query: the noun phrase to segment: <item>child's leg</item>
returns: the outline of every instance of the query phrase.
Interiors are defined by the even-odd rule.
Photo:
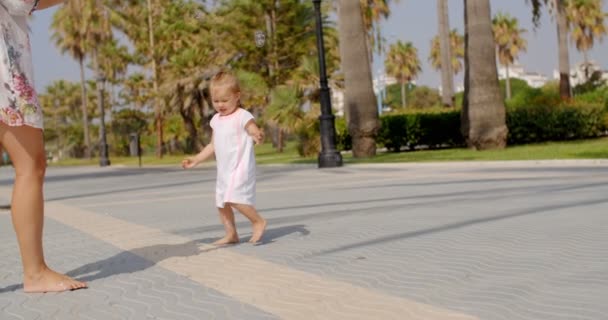
[[[219,245],[238,243],[239,241],[238,235],[236,230],[235,219],[233,211],[230,205],[226,204],[223,208],[218,208],[220,216],[221,221],[224,226],[226,234],[223,238],[216,241],[212,244]]]
[[[256,243],[260,241],[264,233],[267,224],[266,220],[262,218],[254,207],[250,205],[231,203],[230,205],[236,209],[244,215],[251,221],[252,225],[252,236],[249,242]]]

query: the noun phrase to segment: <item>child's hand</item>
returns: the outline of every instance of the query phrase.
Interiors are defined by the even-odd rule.
[[[264,132],[260,130],[255,131],[257,132],[253,132],[253,134],[251,135],[256,145],[257,145],[261,144],[264,140]]]
[[[262,143],[264,139],[264,131],[259,128],[255,123],[253,119],[252,119],[250,120],[249,120],[245,127],[245,129],[250,136],[251,136],[254,141],[255,144],[257,145]]]
[[[183,159],[181,164],[184,169],[189,169],[195,167],[197,164],[192,157],[188,157],[190,158]]]

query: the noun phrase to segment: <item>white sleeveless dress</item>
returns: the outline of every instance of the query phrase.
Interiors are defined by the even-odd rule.
[[[32,61],[27,22],[27,17],[36,6],[38,0],[0,0],[0,121],[10,126],[17,126],[26,125],[38,128],[43,128],[43,114],[34,87]]]
[[[244,109],[240,108],[233,113],[227,116],[220,116],[219,113],[214,115],[210,122],[213,132],[213,138],[217,167],[216,198],[216,205],[220,208],[224,208],[226,202],[251,205],[255,205],[256,171],[254,148],[254,142],[251,136],[249,136],[245,129],[246,124],[254,118],[252,114]]]

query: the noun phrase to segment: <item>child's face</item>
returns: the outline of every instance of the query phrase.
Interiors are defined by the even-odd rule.
[[[224,116],[232,114],[239,106],[240,92],[233,92],[230,88],[222,87],[218,87],[211,90],[211,95],[213,103],[214,108],[220,115]]]

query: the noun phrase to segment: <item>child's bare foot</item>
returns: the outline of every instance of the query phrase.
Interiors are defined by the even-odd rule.
[[[213,245],[223,245],[234,244],[239,243],[239,239],[238,236],[226,236],[222,238],[214,242],[213,241]]]
[[[56,272],[47,268],[39,274],[34,276],[28,276],[24,277],[24,292],[31,293],[58,292],[87,288],[87,284],[83,282],[75,280],[65,275]]]
[[[262,238],[267,224],[266,220],[262,219],[261,220],[255,223],[253,223],[252,228],[252,236],[250,240],[248,241],[251,243],[258,243]]]

